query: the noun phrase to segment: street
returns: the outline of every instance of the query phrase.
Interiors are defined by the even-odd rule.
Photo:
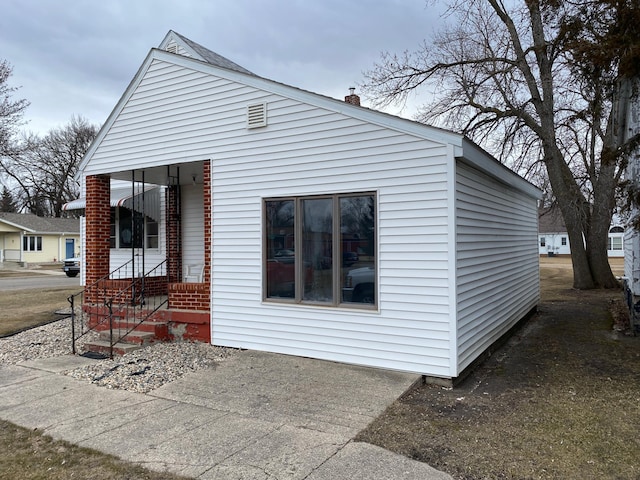
[[[30,272],[24,276],[13,275],[9,277],[0,277],[0,291],[6,291],[30,289],[40,289],[60,287],[70,288],[74,286],[78,286],[78,291],[80,291],[80,277],[71,278],[66,276],[63,272],[45,273],[36,275]]]

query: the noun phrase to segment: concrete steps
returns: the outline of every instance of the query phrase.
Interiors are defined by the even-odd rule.
[[[156,342],[164,342],[170,340],[168,322],[153,320],[143,322],[130,332],[131,326],[122,321],[114,322],[113,337],[117,341],[113,348],[113,353],[117,355],[123,355],[142,348]],[[110,342],[111,334],[108,325],[100,326],[99,333],[99,338],[94,341],[87,342],[83,345],[85,351],[101,354],[110,354]]]

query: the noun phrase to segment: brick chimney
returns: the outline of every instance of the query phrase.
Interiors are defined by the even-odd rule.
[[[350,90],[350,94],[349,95],[345,97],[345,102],[348,103],[358,106],[360,106],[360,98],[359,96],[355,94],[355,87],[350,87],[349,90]]]

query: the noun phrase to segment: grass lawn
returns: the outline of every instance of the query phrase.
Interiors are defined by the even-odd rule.
[[[40,325],[62,318],[56,311],[70,307],[66,299],[69,295],[78,293],[80,287],[71,288],[62,287],[38,290],[21,290],[0,292],[0,308],[2,312],[0,323],[0,337],[35,326]]]

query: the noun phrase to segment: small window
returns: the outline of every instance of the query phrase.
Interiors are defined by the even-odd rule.
[[[540,247],[545,247],[546,245],[546,241],[545,237],[540,237]]]
[[[561,244],[562,246],[566,246],[567,244],[567,237],[561,237]]]
[[[609,233],[624,233],[624,231],[623,227],[617,226],[615,226],[610,229]]]

